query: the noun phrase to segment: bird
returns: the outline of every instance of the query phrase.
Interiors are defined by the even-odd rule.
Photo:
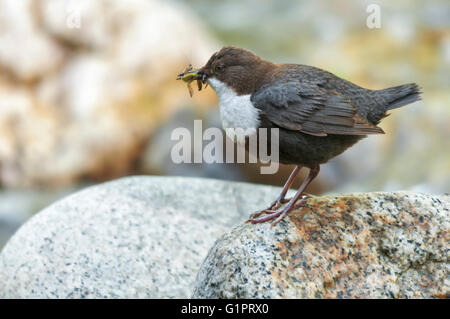
[[[295,164],[294,168],[277,198],[266,208],[251,214],[247,222],[254,224],[271,221],[271,227],[275,226],[293,210],[305,206],[309,196],[305,192],[307,187],[319,173],[320,166],[341,153],[368,135],[385,133],[377,124],[392,110],[420,100],[421,90],[415,82],[379,90],[366,89],[320,68],[299,64],[278,64],[265,60],[248,50],[233,46],[225,46],[211,56],[205,65],[197,70],[195,79],[211,86],[219,99],[220,114],[223,128],[266,129],[278,128],[279,140],[279,162],[283,164]],[[288,199],[286,195],[295,178],[303,167],[309,169],[309,173],[293,197]]]

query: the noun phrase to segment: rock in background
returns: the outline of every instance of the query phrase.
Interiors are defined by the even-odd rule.
[[[238,225],[219,239],[211,249],[198,274],[195,285],[194,298],[448,298],[450,294],[449,272],[450,268],[449,244],[450,238],[450,199],[448,195],[436,196],[407,192],[391,193],[372,193],[310,198],[303,209],[295,211],[272,229],[268,223],[255,225],[249,224]]]
[[[59,201],[40,212],[19,229],[0,254],[0,298],[188,298],[191,294],[196,274],[209,249],[218,237],[236,224],[241,223],[248,217],[249,213],[269,204],[281,190],[275,187],[193,178],[147,177],[130,177],[91,187]]]
[[[152,131],[166,120],[177,108],[181,107],[187,93],[174,79],[176,74],[191,61],[195,66],[203,63],[215,48],[215,44],[195,15],[186,6],[154,0],[97,0],[64,1],[54,0],[0,0],[0,185],[6,187],[70,185],[82,179],[103,180],[129,173]]]

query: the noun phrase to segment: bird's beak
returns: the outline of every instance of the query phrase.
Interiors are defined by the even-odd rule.
[[[194,79],[202,81],[203,84],[206,84],[207,79],[207,75],[205,71],[205,69],[203,66],[202,68],[198,70],[196,77]]]

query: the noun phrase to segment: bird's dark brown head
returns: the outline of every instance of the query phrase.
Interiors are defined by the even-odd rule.
[[[276,65],[268,61],[263,60],[250,51],[232,46],[227,46],[212,55],[206,65],[201,68],[198,73],[198,78],[205,82],[211,79],[215,79],[227,85],[240,95],[245,94],[250,94],[257,90],[261,85],[264,79],[266,79],[276,67]]]

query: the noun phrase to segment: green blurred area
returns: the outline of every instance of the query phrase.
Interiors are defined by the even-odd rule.
[[[378,139],[379,146],[372,153],[360,154],[351,150],[349,156],[368,156],[381,158],[369,182],[360,180],[364,186],[369,184],[375,189],[403,188],[426,183],[440,186],[430,187],[428,191],[448,191],[450,186],[450,85],[450,5],[448,1],[294,1],[289,0],[273,1],[215,1],[177,1],[191,6],[213,31],[223,44],[232,44],[252,50],[262,57],[281,63],[297,63],[317,66],[367,88],[378,89],[410,82],[417,82],[423,90],[423,101],[395,111],[381,125],[388,134]],[[367,7],[372,4],[380,6],[380,28],[369,28],[366,23],[371,13]],[[364,170],[365,159],[358,170]]]
[[[178,0],[191,8],[211,27],[213,33],[225,44],[231,44],[249,49],[268,59],[281,63],[295,63],[312,64],[329,69],[340,76],[350,76],[379,87],[403,81],[412,77],[426,88],[444,88],[450,85],[448,41],[450,29],[450,11],[448,1],[358,1],[354,0],[318,1],[299,1],[291,0],[269,1],[248,1],[228,0],[222,1]],[[366,11],[369,4],[379,4],[381,16],[381,27],[370,29],[365,22],[371,13]]]

